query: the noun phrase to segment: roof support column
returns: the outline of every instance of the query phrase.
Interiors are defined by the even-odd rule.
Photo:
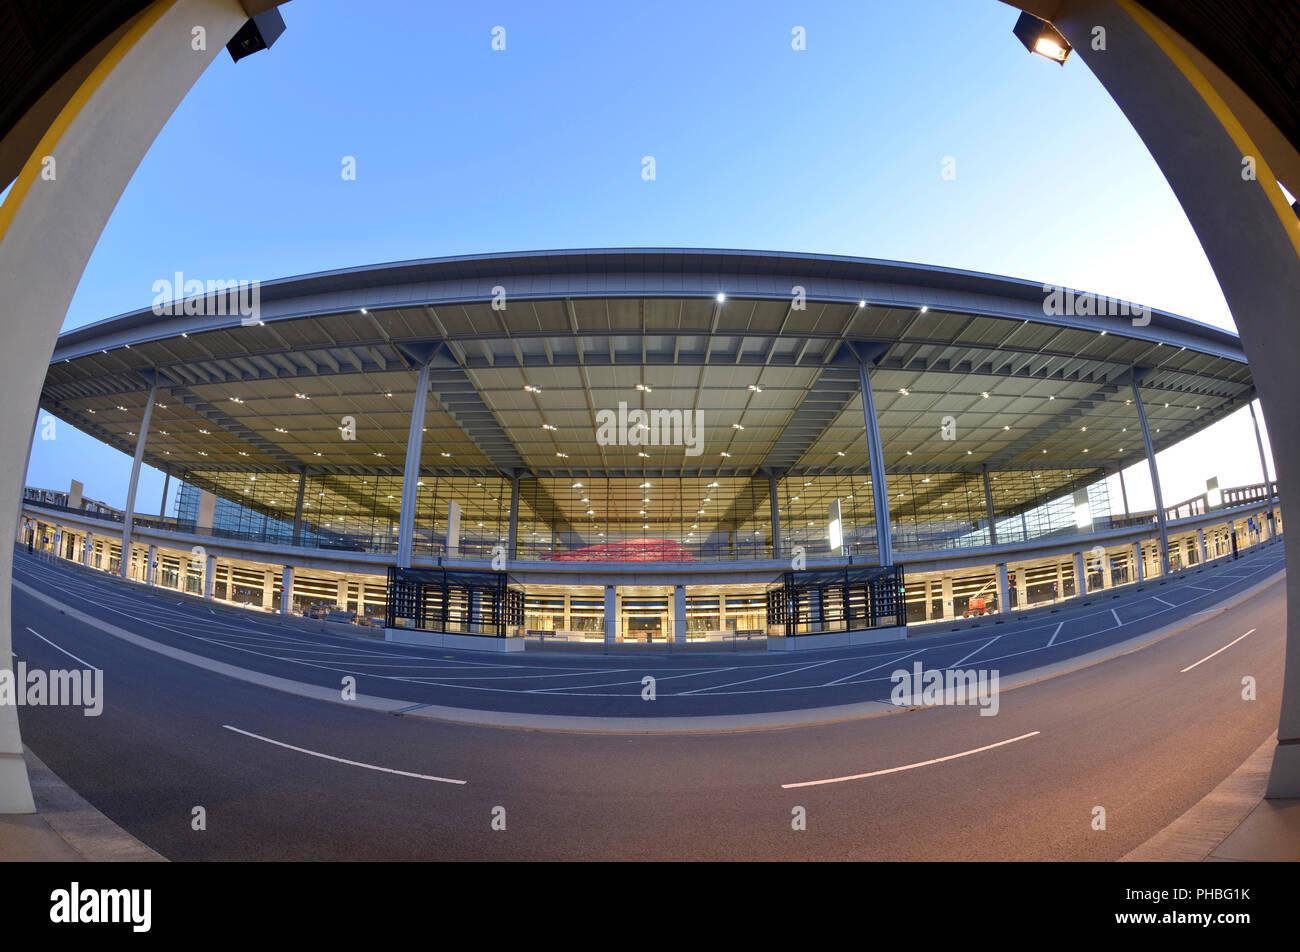
[[[138,431],[123,519],[122,554],[120,572],[121,578],[128,578],[133,516],[141,464],[157,390],[156,376],[150,388],[147,401]]]
[[[426,362],[420,369],[414,399],[408,438],[403,480],[402,499],[399,519],[398,564],[399,568],[409,568],[411,564],[414,521],[422,446],[423,429],[428,395],[431,363]]]
[[[1253,425],[1261,464],[1262,476],[1265,487],[1266,499],[1268,503],[1269,523],[1269,528],[1276,532],[1276,522],[1274,510],[1272,503],[1273,491],[1269,478],[1265,452],[1262,442],[1262,437],[1253,401],[1248,404]]]
[[[989,526],[989,535],[990,545],[998,545],[996,530],[994,502],[990,482],[988,467],[985,463],[981,469],[987,515]],[[1021,541],[1028,541],[1026,538]]]
[[[865,362],[860,362],[859,366],[865,428],[872,482],[879,565],[888,566],[893,565],[890,514],[882,447],[873,395],[871,389],[869,373]]]
[[[516,559],[518,526],[520,475],[516,471],[511,477],[511,497],[509,513],[506,559],[512,560]]]
[[[776,559],[782,558],[782,548],[779,503],[779,480],[776,473],[768,473],[769,485],[770,518],[772,531],[772,544],[773,548],[772,557]]]
[[[1124,515],[1128,516],[1130,513],[1123,471],[1124,469],[1122,462],[1118,465],[1118,474],[1124,511]]]
[[[304,501],[306,477],[306,467],[301,467],[299,473],[298,489],[296,496],[292,543],[295,547],[300,544],[302,521],[302,513]]]
[[[1137,374],[1133,372],[1129,377],[1142,431],[1154,494],[1158,522],[1160,575],[1168,575],[1169,568],[1166,517],[1155,454],[1138,383]]]

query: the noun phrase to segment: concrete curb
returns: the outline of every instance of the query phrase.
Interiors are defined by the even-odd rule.
[[[1276,730],[1242,765],[1181,816],[1145,842],[1120,858],[1118,862],[1204,862],[1262,800],[1267,781],[1277,737]]]
[[[128,833],[93,806],[59,778],[31,749],[24,747],[24,753],[31,785],[38,813],[29,815],[0,817],[0,861],[57,862],[167,862],[165,858]]]
[[[338,690],[251,671],[148,639],[84,613],[15,580],[12,586],[72,618],[136,646],[220,675],[293,695],[378,712],[418,717],[470,726],[583,733],[654,734],[711,733],[799,728],[883,716],[916,709],[875,701],[800,710],[750,714],[677,717],[622,718],[501,712],[458,708],[364,695],[346,702]],[[1286,576],[1283,568],[1193,621],[1191,615],[1133,639],[1014,675],[1000,685],[1003,692],[1062,675],[1137,651],[1229,610]]]

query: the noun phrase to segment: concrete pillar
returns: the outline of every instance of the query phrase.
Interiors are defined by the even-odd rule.
[[[1139,583],[1143,581],[1145,576],[1142,558],[1142,550],[1141,543],[1133,543],[1130,559],[1132,563],[1132,573],[1134,581]]]
[[[274,591],[274,574],[272,569],[265,569],[263,575],[262,598],[262,608],[269,611],[272,607],[272,603]]]
[[[617,590],[615,586],[607,585],[605,589],[604,604],[604,644],[609,645],[615,644],[617,639],[619,616]]]
[[[1199,556],[1199,560],[1202,565],[1207,561],[1207,549],[1204,530],[1199,528],[1196,533]]]
[[[923,581],[924,613],[924,619],[928,621],[932,620],[932,581],[928,579]]]
[[[875,521],[880,566],[893,565],[892,552],[891,522],[883,451],[869,373],[865,362],[859,362],[860,386],[863,405],[865,430],[872,484]]]
[[[1056,599],[1060,599],[1064,598],[1064,563],[1058,561],[1056,564],[1057,584],[1056,591]]]
[[[1103,589],[1109,589],[1114,587],[1111,560],[1109,553],[1103,550],[1101,557],[1101,567],[1103,578]]]
[[[953,598],[953,591],[952,578],[949,576],[943,576],[941,581],[943,620],[951,620],[955,617],[954,613]]]
[[[147,586],[153,586],[157,584],[158,551],[157,546],[151,544],[147,551],[145,571],[145,582]]]
[[[293,568],[287,565],[283,567],[282,576],[282,588],[281,601],[279,610],[280,614],[285,615],[291,614],[292,600],[293,574]]]
[[[338,580],[337,587],[336,605],[338,610],[343,611],[347,610],[349,598],[349,586],[348,581],[345,577]]]
[[[1082,552],[1074,553],[1075,596],[1087,594],[1087,580],[1084,554]]]
[[[1017,602],[1018,606],[1022,609],[1029,607],[1027,588],[1027,566],[1023,564],[1016,569],[1016,580]]]
[[[85,535],[83,542],[83,563],[86,568],[91,568],[92,564],[92,559],[94,548],[94,539],[93,535],[89,533]]]
[[[123,523],[122,547],[124,555],[130,549],[132,533],[132,524],[139,478],[140,469],[153,407],[157,397],[157,380],[155,376],[152,381],[138,431],[129,481]],[[128,577],[127,560],[124,556],[122,564],[122,578]]]
[[[572,630],[572,615],[571,596],[567,594],[564,596],[563,619],[564,630],[568,631]]]
[[[673,639],[675,644],[687,644],[687,624],[685,588],[682,584],[674,587],[673,608]]]
[[[403,479],[398,535],[398,567],[410,568],[413,548],[413,535],[424,423],[425,419],[431,365],[427,362],[421,366],[417,379],[409,428]]]
[[[1010,602],[1008,590],[1008,575],[1006,563],[998,563],[996,567],[997,573],[997,610],[999,614],[1007,613],[1010,609]]]
[[[203,584],[203,597],[208,600],[213,599],[216,570],[216,556],[208,555],[205,560]]]

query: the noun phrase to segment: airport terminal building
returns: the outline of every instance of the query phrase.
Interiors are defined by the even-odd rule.
[[[1282,528],[1275,487],[1264,468],[1256,485],[1207,487],[1192,499],[1164,499],[1153,457],[1255,399],[1250,371],[1236,335],[1168,314],[1016,279],[870,259],[745,251],[632,249],[465,256],[354,268],[193,295],[176,308],[155,305],[61,335],[44,386],[36,425],[51,415],[134,457],[126,511],[85,503],[79,489],[27,491],[18,538],[88,567],[200,597],[331,621],[382,626],[400,641],[519,648],[528,638],[604,644],[768,639],[768,648],[893,637],[904,627],[1028,609],[1182,570],[1276,538]],[[180,483],[171,512],[135,495],[142,461]],[[1134,511],[1127,500],[1137,472],[1156,508]]]

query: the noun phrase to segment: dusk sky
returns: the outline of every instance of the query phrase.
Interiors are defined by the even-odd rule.
[[[392,260],[475,253],[579,247],[658,246],[746,248],[857,255],[972,269],[1090,290],[1232,329],[1228,309],[1187,219],[1139,138],[1078,56],[1062,67],[1027,53],[1011,33],[1017,11],[998,2],[691,3],[609,6],[599,3],[455,5],[409,2],[298,1],[281,8],[288,28],[272,49],[235,64],[223,52],[180,106],[144,160],[103,233],[64,322],[67,330],[150,304],[154,282],[180,271],[191,278],[259,280]],[[1209,475],[1228,487],[1261,480],[1250,417],[1243,411],[1159,457],[1165,500],[1169,505],[1202,493]],[[60,423],[55,440],[34,442],[27,484],[60,490],[79,478],[88,497],[123,505],[131,459]],[[136,512],[157,512],[163,475],[146,470]],[[1127,479],[1131,507],[1152,506],[1144,466]],[[339,174],[346,155],[356,158],[355,182]],[[643,156],[654,156],[656,180],[641,178]],[[505,51],[491,49],[495,26],[505,27]],[[791,49],[796,26],[806,32],[806,50]],[[951,181],[940,176],[948,156],[957,172]]]

